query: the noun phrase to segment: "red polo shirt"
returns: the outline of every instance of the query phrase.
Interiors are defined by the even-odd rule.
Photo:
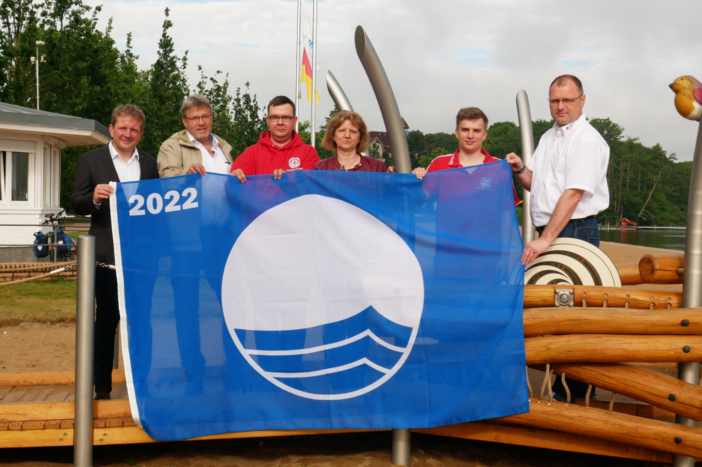
[[[249,147],[240,155],[232,163],[231,171],[241,168],[246,176],[273,174],[274,170],[281,169],[285,172],[300,170],[311,170],[320,159],[315,149],[311,146],[304,143],[298,133],[293,131],[291,141],[281,148],[273,143],[270,138],[270,132],[262,133],[257,143]]]
[[[460,162],[458,155],[459,151],[458,149],[455,153],[437,157],[429,165],[426,172],[429,173],[463,167]],[[488,154],[488,153],[485,149],[481,149],[481,152],[484,156],[483,164],[494,162],[500,160]],[[515,206],[518,206],[521,202],[518,197],[514,185],[513,186],[513,193]]]
[[[313,169],[316,170],[343,171],[372,172],[387,172],[387,169],[384,163],[378,159],[360,155],[361,159],[359,163],[354,167],[347,169],[340,164],[336,156],[321,160],[314,165]]]

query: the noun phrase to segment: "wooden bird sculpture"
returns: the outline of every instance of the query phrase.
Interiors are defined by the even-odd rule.
[[[669,86],[675,94],[675,98],[674,102],[677,110],[680,115],[687,119],[698,121],[702,116],[702,83],[690,75],[686,75],[678,78]]]

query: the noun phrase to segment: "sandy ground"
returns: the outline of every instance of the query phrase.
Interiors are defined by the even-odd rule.
[[[389,432],[337,435],[217,441],[105,447],[94,450],[94,466],[230,466],[253,467],[265,466],[316,467],[336,466],[343,467],[359,466],[377,467],[390,465],[391,436]],[[566,465],[580,466],[615,467],[656,465],[641,462],[570,453],[414,434],[412,441],[412,466],[431,466],[510,467],[533,466],[551,467]],[[51,325],[24,323],[18,326],[0,327],[0,373],[73,370],[75,351],[75,324],[59,324]],[[72,465],[72,448],[42,448],[38,449],[7,449],[0,451],[0,465],[13,465],[31,467]],[[642,256],[648,253],[680,254],[674,251],[603,242],[601,248],[616,264],[637,263]],[[682,290],[682,286],[647,286],[637,286],[652,289]]]

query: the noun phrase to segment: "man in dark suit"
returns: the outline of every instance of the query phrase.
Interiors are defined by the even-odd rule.
[[[113,191],[110,182],[125,182],[159,178],[156,158],[136,148],[142,136],[145,119],[144,113],[135,105],[125,104],[114,109],[109,130],[113,139],[108,145],[86,152],[80,156],[76,171],[76,178],[71,201],[74,212],[79,215],[91,215],[91,223],[89,233],[96,238],[96,261],[110,265],[115,264],[109,198]],[[116,271],[97,266],[95,279],[97,308],[95,323],[94,368],[95,400],[109,399],[112,388],[112,371],[116,329],[120,318],[119,313]]]

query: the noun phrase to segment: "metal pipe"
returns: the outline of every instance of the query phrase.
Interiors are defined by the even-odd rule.
[[[688,208],[685,254],[685,271],[683,287],[683,308],[702,306],[702,119],[699,126],[694,155],[690,186]],[[694,384],[699,384],[700,374],[700,363],[680,363],[678,367],[678,378],[683,381]],[[688,456],[674,455],[674,467],[693,467],[696,459]],[[696,426],[696,421],[677,415],[676,423],[688,426]]]
[[[335,78],[331,71],[328,71],[326,78],[327,88],[331,97],[335,104],[340,110],[344,110],[353,111],[353,108],[349,100],[338,82]]]
[[[410,173],[412,169],[407,140],[399,108],[389,81],[381,62],[371,42],[361,26],[357,26],[355,34],[355,47],[360,60],[367,74],[376,96],[391,143],[393,161],[396,173]]]
[[[516,100],[521,138],[522,156],[522,160],[525,165],[529,162],[534,152],[534,139],[532,123],[528,98],[526,91],[522,90],[517,92]],[[525,244],[535,239],[535,227],[531,221],[530,204],[530,192],[524,188],[523,193],[523,204],[522,237]]]
[[[326,80],[327,88],[332,99],[339,110],[353,111],[352,105],[338,82],[335,78],[331,71],[328,70]],[[365,148],[367,149],[361,153],[366,157],[370,157],[369,148]]]
[[[92,467],[93,427],[93,374],[94,338],[95,282],[95,237],[91,235],[81,235],[78,239],[79,252],[77,270],[76,332],[75,405],[74,440],[74,467]]]
[[[392,432],[393,441],[392,448],[392,464],[409,467],[411,462],[410,455],[410,445],[411,429],[393,429]]]
[[[311,146],[316,148],[316,100],[317,90],[316,84],[317,66],[317,21],[318,9],[318,0],[314,0],[313,7],[313,37],[312,58],[312,62],[311,66],[312,70],[312,87],[311,110]]]
[[[296,72],[295,109],[295,116],[297,117],[299,113],[300,88],[301,78],[301,65],[300,54],[301,36],[300,32],[301,28],[301,6],[300,2],[304,0],[297,0],[297,33],[296,40],[297,38],[296,55]],[[299,126],[299,122],[300,121],[296,120],[295,127],[295,131],[298,132]]]

